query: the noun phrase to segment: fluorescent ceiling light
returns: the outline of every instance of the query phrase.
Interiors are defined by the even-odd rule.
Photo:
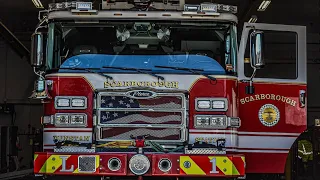
[[[258,9],[256,10],[259,11],[265,11],[271,2],[271,0],[263,0]]]
[[[257,18],[258,20],[257,16],[253,15],[248,22],[250,23],[254,23],[257,22]]]
[[[44,8],[40,0],[32,0],[32,1],[34,4],[36,8]]]

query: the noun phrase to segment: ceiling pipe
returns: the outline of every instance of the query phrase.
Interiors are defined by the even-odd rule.
[[[20,57],[20,58],[25,59],[27,60],[30,65],[30,60],[29,62],[30,57],[30,53],[29,49],[25,47],[21,41],[3,24],[1,20],[0,21],[0,34],[11,47]]]

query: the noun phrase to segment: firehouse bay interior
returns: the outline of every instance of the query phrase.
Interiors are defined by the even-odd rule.
[[[14,1],[1,1],[0,6],[0,164],[0,179],[33,180],[37,179],[114,180],[146,180],[151,179],[168,180],[219,179],[234,180],[238,179],[259,180],[320,180],[320,101],[319,97],[320,17],[320,1],[276,0],[125,0],[18,0]]]

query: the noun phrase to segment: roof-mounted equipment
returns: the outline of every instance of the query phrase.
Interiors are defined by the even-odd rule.
[[[231,13],[236,14],[237,12],[237,6],[228,5],[211,3],[203,3],[199,4],[185,4],[184,7],[183,14],[186,15],[202,15],[200,16],[207,15],[220,15],[220,13]]]

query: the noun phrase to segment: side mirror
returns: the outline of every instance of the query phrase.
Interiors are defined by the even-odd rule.
[[[251,64],[252,68],[257,69],[261,69],[265,66],[264,55],[264,35],[262,31],[257,31],[255,30],[251,33],[250,38],[250,54]]]
[[[253,84],[253,79],[256,74],[257,69],[261,69],[264,68],[265,64],[264,57],[264,35],[262,31],[260,31],[254,30],[250,35],[250,52],[251,66],[253,69],[254,70],[252,75],[250,79],[249,86],[246,86],[246,93],[249,94],[254,94],[255,92]]]
[[[43,64],[43,45],[44,41],[43,34],[39,32],[35,32],[37,33],[32,34],[31,39],[31,64],[33,67],[40,68]]]

